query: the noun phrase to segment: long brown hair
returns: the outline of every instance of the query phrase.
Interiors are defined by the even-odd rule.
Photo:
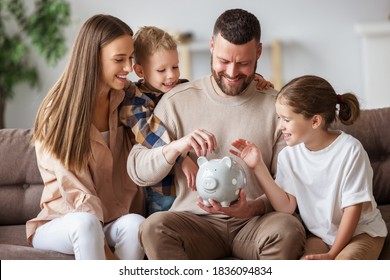
[[[344,125],[351,125],[360,116],[360,106],[357,97],[352,93],[337,94],[329,82],[320,77],[311,75],[305,75],[292,80],[281,89],[277,96],[277,100],[292,107],[294,112],[301,114],[308,119],[316,115],[321,115],[325,121],[325,128],[327,128],[336,120],[336,116]]]
[[[40,141],[43,148],[58,158],[65,167],[74,172],[80,171],[86,167],[91,154],[90,137],[90,132],[95,105],[101,71],[100,49],[120,36],[125,35],[133,36],[133,32],[129,26],[118,18],[108,15],[99,14],[92,17],[85,22],[81,28],[73,47],[69,62],[62,75],[48,93],[41,104],[35,121],[33,141]]]

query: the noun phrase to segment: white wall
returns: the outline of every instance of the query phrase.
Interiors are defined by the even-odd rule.
[[[259,19],[262,26],[262,40],[266,44],[277,38],[283,42],[283,75],[285,82],[301,74],[317,74],[329,80],[338,92],[352,91],[360,97],[363,107],[365,106],[365,99],[362,64],[361,39],[355,30],[356,23],[383,21],[388,20],[390,12],[390,0],[228,0],[140,0],[136,1],[128,0],[69,0],[72,8],[72,23],[66,31],[70,48],[82,23],[91,16],[97,13],[111,14],[120,18],[126,22],[136,31],[142,25],[155,25],[168,30],[176,30],[180,32],[190,31],[195,34],[195,39],[201,41],[209,40],[215,19],[225,10],[231,8],[243,8],[255,14]],[[39,57],[34,57],[39,69],[42,80],[41,88],[32,90],[26,85],[21,85],[16,88],[15,98],[7,103],[6,118],[6,127],[16,127],[25,128],[32,127],[37,109],[42,99],[61,73],[67,60],[67,56],[54,68],[49,68]],[[196,55],[196,68],[193,72],[194,78],[209,73],[209,55],[206,50],[203,56]],[[270,72],[270,63],[265,50],[264,59],[260,58],[257,71],[269,78]]]

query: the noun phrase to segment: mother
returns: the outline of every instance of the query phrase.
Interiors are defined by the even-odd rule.
[[[124,88],[127,82],[126,77],[132,70],[133,32],[129,26],[117,18],[107,15],[95,15],[86,21],[82,27],[75,42],[68,65],[60,78],[42,102],[35,123],[33,140],[36,147],[38,164],[45,186],[41,200],[41,211],[37,217],[27,222],[27,237],[35,248],[57,251],[68,254],[75,254],[75,259],[102,259],[109,258],[132,259],[143,259],[144,253],[138,242],[138,227],[144,218],[139,214],[143,213],[144,202],[143,193],[128,176],[126,169],[127,156],[132,147],[130,130],[119,122],[118,112],[125,95]],[[109,247],[115,247],[115,257],[111,252]]]

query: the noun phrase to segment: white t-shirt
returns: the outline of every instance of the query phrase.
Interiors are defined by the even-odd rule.
[[[279,154],[275,181],[284,190],[296,198],[301,217],[308,230],[320,238],[329,245],[333,245],[343,214],[343,208],[364,202],[361,216],[354,236],[363,233],[373,236],[387,236],[387,229],[372,193],[372,185],[373,173],[368,156],[360,142],[352,136],[340,131],[340,134],[332,144],[322,150],[313,152],[307,149],[303,143],[290,147],[285,147]]]

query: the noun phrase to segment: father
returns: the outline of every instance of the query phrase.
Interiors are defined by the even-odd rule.
[[[272,89],[261,91],[257,90],[254,80],[257,63],[262,51],[260,23],[254,15],[242,9],[232,9],[224,12],[216,21],[210,44],[212,75],[176,87],[164,95],[155,110],[156,116],[162,120],[171,136],[178,140],[164,147],[149,150],[139,145],[133,147],[128,160],[128,170],[133,180],[140,185],[151,185],[164,177],[172,167],[175,159],[180,153],[185,152],[180,145],[183,141],[195,140],[199,145],[192,143],[195,147],[198,155],[208,147],[218,146],[212,154],[208,153],[208,159],[230,155],[231,143],[238,138],[243,138],[255,143],[262,149],[263,158],[269,169],[274,171],[278,152],[284,145],[277,128],[277,117],[274,109],[276,91]],[[239,200],[229,207],[223,207],[214,201],[210,208],[202,204],[196,193],[187,188],[186,178],[181,169],[175,166],[177,197],[170,211],[156,213],[150,216],[142,223],[139,234],[141,242],[149,259],[217,259],[231,256],[242,259],[297,259],[302,253],[305,237],[303,226],[294,216],[273,211],[258,182],[251,171],[239,159],[234,158],[244,166],[247,177],[247,187],[241,191]],[[212,137],[206,134],[204,141],[199,138],[206,131],[212,132]],[[196,160],[196,154],[192,151],[189,156]],[[198,131],[195,136],[192,131]]]

